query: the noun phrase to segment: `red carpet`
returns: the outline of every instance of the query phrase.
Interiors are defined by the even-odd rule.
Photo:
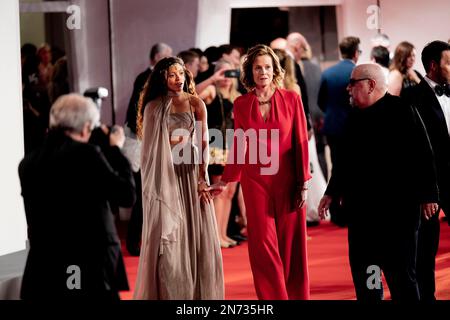
[[[355,295],[352,282],[348,260],[347,229],[339,228],[330,223],[324,222],[319,226],[307,229],[310,239],[308,243],[310,280],[311,288],[311,300],[344,300],[355,299]],[[245,243],[237,247],[223,250],[223,254],[225,281],[226,299],[235,300],[256,299],[248,257],[247,244]],[[441,223],[441,237],[439,251],[436,261],[437,299],[450,300],[450,227],[445,223]],[[123,299],[131,299],[137,272],[138,258],[129,256],[125,248],[123,248],[130,286],[132,290],[121,294]],[[389,300],[389,293],[385,284],[386,291],[385,296]]]

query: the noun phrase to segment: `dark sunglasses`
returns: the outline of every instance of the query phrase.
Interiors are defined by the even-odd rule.
[[[358,79],[350,78],[349,83],[350,86],[352,86],[356,84],[357,82],[367,80],[372,80],[369,78],[362,78]]]

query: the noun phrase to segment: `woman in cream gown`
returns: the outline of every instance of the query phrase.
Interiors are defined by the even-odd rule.
[[[208,155],[208,135],[205,104],[193,94],[191,75],[187,72],[181,59],[170,56],[158,62],[141,95],[138,108],[138,133],[142,138],[142,153],[141,160],[143,200],[143,226],[141,250],[134,299],[164,300],[169,299],[183,300],[198,299],[224,299],[222,259],[218,237],[212,198],[208,191],[207,160],[198,155]]]

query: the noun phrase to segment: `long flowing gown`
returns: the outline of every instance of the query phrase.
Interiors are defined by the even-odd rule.
[[[306,220],[309,222],[321,221],[320,220],[318,212],[318,207],[320,200],[324,193],[326,189],[326,182],[322,172],[320,166],[317,154],[316,142],[314,134],[308,142],[309,157],[311,172],[311,178],[309,184],[309,188],[306,203],[307,203],[306,210],[307,208]]]
[[[194,117],[192,112],[170,113],[171,98],[163,98],[156,108],[146,107],[144,114],[144,124],[141,161],[143,200],[143,227],[141,251],[134,295],[134,299],[165,299],[187,300],[194,299],[223,299],[224,295],[223,273],[221,252],[218,238],[213,203],[201,203],[197,191],[199,166],[198,161],[198,149],[194,142]],[[179,144],[171,148],[170,137],[173,131],[179,129],[187,130],[190,136],[189,140],[180,151]],[[180,155],[183,160],[179,164]]]

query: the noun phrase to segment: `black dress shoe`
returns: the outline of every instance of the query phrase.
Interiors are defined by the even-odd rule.
[[[320,221],[307,221],[307,227],[314,227],[320,225]]]
[[[331,217],[330,221],[334,224],[342,228],[345,227],[347,227],[348,224],[346,220],[341,218],[336,218],[335,216],[331,215]]]
[[[233,235],[229,237],[236,241],[238,242],[247,241],[247,237],[243,236],[238,234],[239,235]]]

